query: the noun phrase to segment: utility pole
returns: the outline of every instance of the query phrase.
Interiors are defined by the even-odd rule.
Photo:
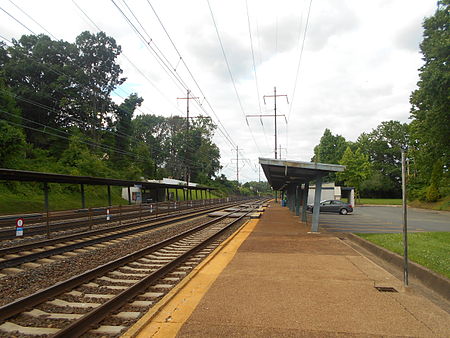
[[[190,91],[188,88],[187,93],[187,97],[183,98],[176,98],[181,100],[185,99],[187,103],[186,118],[186,138],[187,146],[189,146],[189,117],[189,100],[192,99],[198,99],[198,97],[190,97]],[[189,164],[189,160],[188,156],[189,152],[188,150],[186,153],[185,159],[186,163],[186,175],[185,173],[186,186],[189,186],[190,172]]]
[[[274,99],[274,119],[275,131],[274,135],[275,139],[275,144],[274,149],[275,155],[275,159],[277,159],[277,97],[280,96],[285,96],[288,104],[289,104],[287,95],[283,94],[281,95],[277,95],[276,91],[276,87],[274,87],[274,95],[264,95],[263,98],[265,104],[265,98],[268,97],[273,97]]]
[[[237,145],[235,149],[232,150],[236,151],[236,175],[238,185],[239,183],[239,161],[248,161],[248,159],[244,158],[239,158],[239,150],[243,151],[242,150],[244,149],[239,149],[239,148]]]
[[[265,105],[266,103],[265,98],[268,97],[273,97],[274,99],[274,114],[264,115],[258,114],[260,115],[246,115],[246,118],[251,117],[260,117],[258,118],[267,117],[274,117],[274,134],[275,142],[274,151],[275,159],[277,159],[277,117],[284,117],[287,124],[286,116],[284,115],[277,114],[277,97],[284,96],[285,96],[288,104],[289,104],[288,98],[287,95],[283,94],[279,94],[277,95],[276,91],[276,87],[274,87],[274,95],[264,95],[263,98]]]
[[[237,182],[239,185],[239,149],[237,145],[236,147],[236,172]]]
[[[246,119],[248,117],[274,117],[274,137],[275,141],[274,148],[274,155],[276,160],[277,158],[277,117],[279,117],[283,116],[287,122],[286,116],[284,115],[277,115],[277,97],[285,96],[288,104],[289,104],[288,98],[286,94],[277,94],[276,89],[276,85],[274,88],[274,95],[265,95],[263,96],[264,104],[266,104],[265,98],[268,97],[273,97],[274,99],[274,114],[272,115],[246,115]],[[277,202],[277,191],[275,191],[275,202]]]

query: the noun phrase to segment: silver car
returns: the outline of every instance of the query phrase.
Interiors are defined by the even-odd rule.
[[[345,215],[349,213],[349,212],[353,212],[353,208],[352,205],[339,200],[325,200],[320,202],[320,212],[337,212],[343,215]],[[313,205],[308,205],[306,209],[312,212],[313,212]]]

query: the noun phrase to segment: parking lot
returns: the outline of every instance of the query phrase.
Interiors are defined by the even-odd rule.
[[[347,215],[342,215],[334,213],[328,213],[322,212],[320,215],[320,228],[333,232],[377,233],[393,233],[402,232],[402,208],[390,206],[359,206],[355,208],[354,212]],[[450,212],[426,210],[414,208],[408,208],[408,231],[413,232],[438,231],[450,231]],[[311,223],[311,215],[309,212],[308,217],[308,222]]]

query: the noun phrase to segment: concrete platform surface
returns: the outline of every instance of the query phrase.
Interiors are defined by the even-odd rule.
[[[402,288],[402,282],[382,268],[358,253],[338,238],[328,233],[308,234],[309,227],[302,223],[286,209],[272,203],[260,220],[253,220],[202,268],[202,272],[193,277],[159,313],[139,329],[139,337],[165,337],[169,336],[188,337],[269,337],[273,336],[294,337],[339,337],[343,336],[360,337],[450,337],[450,310],[438,306],[414,291]],[[374,286],[394,287],[398,292],[380,292]]]

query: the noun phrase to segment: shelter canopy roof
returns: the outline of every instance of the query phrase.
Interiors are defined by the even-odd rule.
[[[311,162],[307,162],[288,160],[284,160],[264,158],[259,158],[259,162],[269,183],[274,190],[283,190],[288,184],[300,184],[308,182],[333,172],[343,172],[346,166],[334,164],[326,164]]]
[[[131,186],[140,186],[145,189],[170,188],[177,189],[200,190],[214,190],[214,188],[194,186],[178,185],[133,180],[124,180],[107,178],[103,178],[87,176],[76,176],[60,174],[38,172],[30,171],[7,169],[0,168],[0,180],[25,181],[43,182],[52,183],[79,184],[102,185],[120,186],[124,187]]]

